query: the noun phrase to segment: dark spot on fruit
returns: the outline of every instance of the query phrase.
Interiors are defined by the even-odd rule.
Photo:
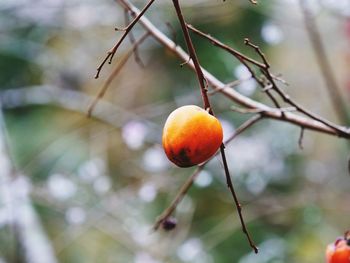
[[[190,149],[186,148],[182,148],[177,156],[176,156],[179,163],[178,165],[182,167],[189,167],[193,165],[189,157]]]
[[[187,148],[186,147],[181,149],[177,155],[172,147],[169,147],[170,154],[169,159],[177,165],[177,166],[182,167],[189,167],[193,166],[193,165],[189,157],[191,150]]]

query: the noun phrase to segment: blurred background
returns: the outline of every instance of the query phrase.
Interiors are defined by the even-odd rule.
[[[290,124],[264,119],[230,143],[226,149],[230,169],[249,229],[260,250],[258,256],[252,252],[240,227],[239,220],[226,184],[220,158],[214,158],[201,173],[175,213],[178,224],[173,231],[151,231],[156,217],[168,206],[182,184],[196,168],[177,168],[167,160],[161,146],[162,126],[171,111],[185,104],[202,104],[195,74],[186,67],[180,67],[181,62],[152,38],[148,38],[138,49],[144,68],[131,58],[112,83],[105,97],[98,104],[91,119],[86,118],[87,108],[118,62],[131,45],[128,39],[123,43],[112,65],[106,65],[98,80],[94,79],[96,68],[121,34],[113,29],[124,25],[124,11],[115,1],[77,0],[2,0],[0,4],[0,127],[0,263],[25,262],[42,263],[65,262],[199,263],[255,263],[324,262],[325,247],[349,228],[350,177],[348,171],[349,145],[346,140],[305,130],[302,150],[298,145],[300,129]],[[330,99],[312,46],[306,30],[298,0],[260,1],[256,7],[247,0],[230,1],[182,0],[184,14],[188,22],[246,54],[256,56],[242,43],[246,36],[262,48],[271,62],[273,72],[282,76],[290,85],[280,85],[294,98],[308,109],[339,124],[350,125],[337,117]],[[350,95],[350,2],[346,0],[308,0],[308,8],[318,27],[344,103],[348,107]],[[249,73],[232,57],[194,35],[195,46],[202,65],[224,82],[249,78]],[[184,47],[181,32],[170,1],[156,1],[146,15],[157,27]],[[230,111],[232,101],[216,92],[211,98],[213,108],[223,124],[226,138],[251,116]],[[236,88],[241,93],[271,106],[269,101],[252,80],[246,80]],[[133,31],[137,39],[143,34],[142,28],[137,25]],[[134,0],[134,4],[140,9],[147,2]]]

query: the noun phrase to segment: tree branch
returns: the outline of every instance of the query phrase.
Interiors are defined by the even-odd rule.
[[[201,90],[201,93],[203,101],[204,109],[207,110],[209,109],[209,114],[210,112],[213,116],[213,111],[211,107],[209,99],[207,93],[207,89],[205,83],[206,81],[202,71],[202,69],[199,63],[192,41],[181,10],[178,0],[173,0],[173,4],[175,8],[178,17],[183,33],[189,54],[190,59],[186,64],[191,60],[192,60],[195,68],[195,70]]]
[[[231,179],[229,175],[229,171],[227,162],[226,157],[224,153],[224,148],[223,144],[220,148],[220,150],[224,167],[225,172],[227,181],[227,186],[229,189],[234,200],[235,205],[238,211],[238,213],[243,232],[245,234],[250,245],[253,249],[255,253],[258,253],[258,249],[254,243],[248,230],[246,226],[246,224],[242,214],[242,207],[235,192],[233,184]]]
[[[100,65],[97,69],[97,72],[95,76],[96,80],[99,76],[100,72],[107,61],[110,65],[113,59],[113,58],[119,47],[128,34],[139,20],[144,14],[147,10],[153,3],[156,0],[149,0],[149,1],[146,5],[137,15],[131,23],[124,29],[123,30],[124,32],[122,36],[115,45],[107,54],[107,55],[104,59]]]
[[[207,93],[207,82],[204,76],[194,47],[185,21],[182,12],[180,5],[178,0],[173,0],[173,4],[177,14],[184,36],[185,40],[189,53],[191,59],[194,65],[196,74],[198,79],[201,90],[202,100],[203,98],[204,109],[208,111],[211,115],[214,115],[213,109],[211,107],[209,99]],[[225,151],[223,142],[220,147],[220,152],[222,157],[226,179],[228,183],[228,186],[235,202],[236,207],[238,212],[243,231],[248,239],[250,246],[254,249],[255,253],[258,253],[258,249],[253,242],[249,233],[246,227],[243,217],[240,205],[232,183],[228,165],[226,161]]]
[[[187,25],[190,29],[199,35],[209,40],[217,46],[227,51],[239,60],[251,73],[253,77],[258,83],[262,87],[266,90],[267,94],[274,103],[275,103],[276,107],[280,108],[278,103],[269,91],[271,89],[277,92],[278,95],[287,103],[293,106],[300,112],[313,119],[322,123],[327,126],[336,130],[337,135],[344,134],[344,136],[348,136],[349,132],[348,130],[344,132],[344,129],[317,115],[311,112],[300,105],[281,89],[278,86],[275,81],[275,77],[271,74],[270,69],[270,65],[265,56],[259,47],[251,42],[247,37],[245,40],[245,44],[253,48],[256,52],[261,58],[264,64],[255,63],[248,60],[239,53],[235,52],[232,52],[233,49],[220,42],[220,41],[204,33],[190,25]],[[259,67],[262,72],[269,82],[266,89],[264,82],[255,76],[254,72],[246,62],[250,62]],[[281,113],[281,117],[285,118],[284,110]]]
[[[300,112],[311,118],[324,124],[330,127],[331,128],[335,129],[338,134],[339,135],[344,133],[344,130],[340,127],[325,119],[317,115],[306,109],[294,100],[280,88],[279,87],[274,80],[274,79],[269,69],[270,68],[269,64],[266,59],[265,55],[262,52],[260,48],[252,43],[251,43],[249,39],[245,39],[245,43],[249,46],[253,47],[254,49],[262,59],[264,62],[266,66],[262,71],[268,80],[269,80],[273,90],[275,90],[281,97],[284,101],[294,107]],[[344,135],[345,135],[349,132],[349,128],[345,133]]]
[[[219,92],[228,98],[242,106],[253,109],[259,109],[264,111],[264,116],[270,118],[291,123],[309,130],[317,131],[323,133],[338,136],[342,138],[350,139],[350,128],[339,126],[334,124],[334,128],[327,125],[322,122],[288,112],[284,112],[280,110],[269,107],[266,105],[253,100],[243,95],[232,89],[226,89],[224,83],[223,83],[203,68],[202,71],[205,78],[214,90],[220,89]],[[144,16],[142,16],[139,21],[146,31],[147,31],[166,48],[171,51],[182,61],[188,60],[189,56],[182,48],[177,45],[157,28]],[[135,16],[141,12],[127,0],[117,0],[124,8],[130,9]],[[194,70],[195,68],[193,62],[190,61],[187,65]]]

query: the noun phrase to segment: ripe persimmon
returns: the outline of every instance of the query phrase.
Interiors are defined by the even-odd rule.
[[[339,238],[333,243],[328,245],[327,248],[326,253],[327,263],[350,263],[350,231],[347,231],[344,237]]]
[[[201,163],[209,159],[219,148],[223,139],[223,132],[221,124],[217,118],[213,116],[203,109],[194,105],[186,105],[174,110],[168,117],[164,126],[162,140],[164,150],[169,160],[180,167],[190,167]]]

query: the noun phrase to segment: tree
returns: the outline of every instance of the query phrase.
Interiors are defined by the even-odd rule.
[[[86,52],[79,51],[71,56],[71,49],[65,46],[65,27],[56,33],[51,24],[42,26],[42,35],[51,37],[37,38],[37,24],[25,29],[25,39],[35,36],[35,41],[46,45],[41,51],[53,50],[68,55],[56,58],[53,67],[43,69],[51,55],[46,54],[36,61],[42,67],[31,82],[28,77],[14,81],[5,80],[1,97],[10,133],[10,147],[16,157],[13,165],[30,177],[34,188],[31,194],[36,209],[51,239],[54,253],[65,262],[74,262],[85,255],[76,255],[83,246],[92,251],[82,260],[94,262],[93,250],[103,262],[113,262],[117,256],[124,262],[182,262],[199,260],[199,262],[271,262],[275,260],[312,262],[322,259],[327,238],[335,234],[334,225],[345,229],[347,222],[334,218],[349,212],[345,202],[348,180],[346,176],[347,148],[344,143],[350,136],[350,128],[328,121],[337,118],[327,111],[316,114],[308,109],[310,102],[318,104],[329,96],[306,96],[309,92],[303,87],[294,92],[294,84],[288,86],[269,56],[277,47],[270,48],[260,29],[267,30],[278,40],[278,35],[283,33],[276,22],[269,21],[271,9],[278,8],[277,15],[286,11],[277,4],[223,3],[199,7],[208,12],[203,17],[190,5],[185,8],[174,0],[172,7],[158,1],[148,1],[140,11],[130,2],[118,0],[118,6],[103,9],[103,13],[125,12],[126,28],[117,28],[119,38],[98,68],[96,77],[102,74],[107,62],[115,65],[94,101],[88,86],[100,83],[87,81],[86,65],[92,65],[103,48],[94,44],[107,45],[106,31],[94,30],[79,20],[79,15],[84,19],[84,10],[75,9],[67,21],[81,22],[78,46],[82,48],[85,31],[100,35],[96,38],[88,38],[93,45],[94,55],[86,56]],[[165,117],[176,105],[197,104],[220,117],[231,132],[226,133],[225,144],[221,148],[222,161],[214,159],[191,170],[172,167],[165,159],[159,144],[162,124]],[[304,15],[311,42],[323,74],[330,98],[340,123],[348,124],[347,110],[342,98],[345,91],[339,91],[333,74],[337,71],[330,67],[332,61],[327,59],[312,9],[301,1],[301,8],[296,11]],[[293,82],[311,74],[302,67],[308,62],[300,56],[296,67],[289,68],[287,72],[299,72]],[[147,234],[154,218],[165,208],[153,227],[174,228],[172,232]],[[80,114],[69,115],[66,111],[55,108],[30,106],[28,110],[8,110],[33,104],[54,105]],[[238,230],[241,225],[252,248],[257,243],[261,250],[257,257],[250,253],[244,237]],[[233,202],[239,210],[239,217],[233,217],[230,211]],[[110,102],[100,100],[106,93],[110,86]],[[328,181],[331,187],[324,186],[332,172],[338,181]],[[229,191],[224,191],[227,183],[235,202],[229,201]],[[30,140],[24,134],[30,126],[30,135],[38,134]],[[147,17],[148,13],[155,20],[164,17],[155,25]],[[9,261],[14,255],[3,252],[4,259]],[[30,246],[22,254],[29,261]],[[304,134],[308,130],[316,131],[324,135]],[[67,70],[61,66],[65,60],[71,63]],[[300,248],[298,242],[310,248],[307,252]],[[21,248],[26,242],[21,237],[17,237]],[[280,57],[287,58],[290,50],[285,50]],[[42,119],[51,120],[52,130]],[[319,78],[313,77],[311,83],[320,83]],[[21,249],[10,249],[16,256]],[[70,32],[76,31],[74,27],[66,32],[70,39]],[[241,213],[238,198],[245,209]],[[149,13],[153,8],[164,12]],[[283,123],[272,122],[267,119],[277,119]],[[72,12],[62,6],[63,13]],[[331,155],[340,156],[330,162]],[[336,206],[339,211],[327,212]],[[340,196],[333,197],[336,188]],[[231,176],[235,184],[236,194],[231,181]],[[86,119],[86,112],[94,119]],[[195,179],[198,180],[195,187],[191,187]],[[232,37],[232,28],[238,35]],[[172,202],[164,201],[175,196]],[[41,85],[28,88],[33,83]],[[135,62],[128,61],[134,55]],[[220,21],[207,22],[214,18]],[[168,31],[169,37],[161,31]],[[16,60],[10,59],[10,66]],[[310,228],[323,231],[318,233]],[[210,184],[210,188],[200,189]],[[262,92],[256,90],[258,85]]]

